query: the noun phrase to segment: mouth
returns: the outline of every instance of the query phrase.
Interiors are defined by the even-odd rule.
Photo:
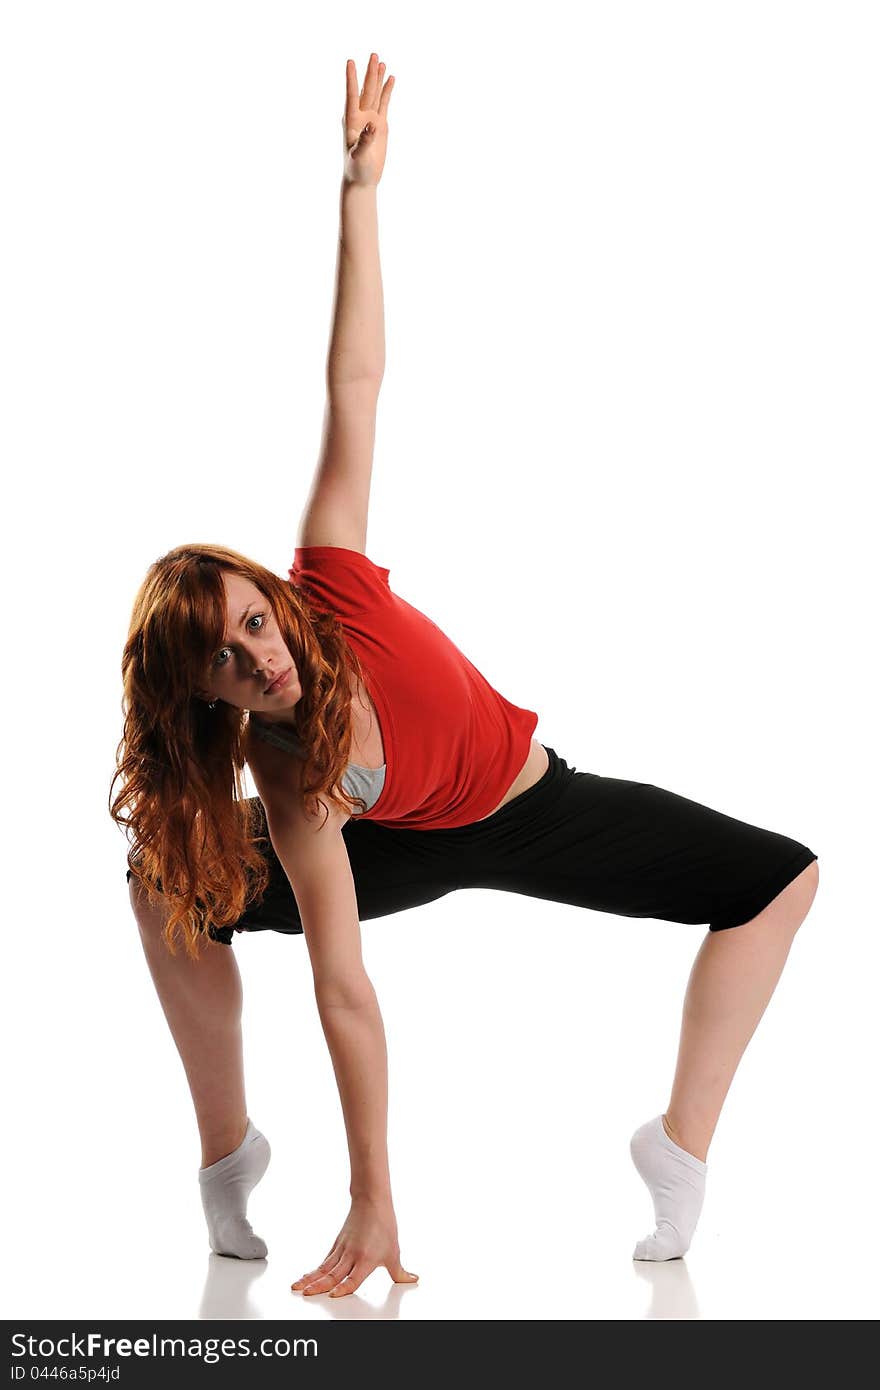
[[[289,678],[292,667],[277,677],[270,685],[265,688],[264,694],[268,695],[274,693],[284,687]]]

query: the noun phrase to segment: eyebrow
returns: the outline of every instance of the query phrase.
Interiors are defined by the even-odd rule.
[[[239,625],[243,623],[249,611],[249,610],[259,601],[255,600],[251,602],[240,616]]]

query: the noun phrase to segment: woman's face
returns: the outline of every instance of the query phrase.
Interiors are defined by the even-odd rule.
[[[238,708],[269,716],[289,713],[302,696],[299,675],[274,617],[271,605],[259,589],[241,575],[224,571],[223,578],[226,594],[226,626],[223,645],[213,654],[205,686],[197,693],[208,700],[218,699]],[[287,672],[286,680],[280,688],[267,690],[268,685]]]

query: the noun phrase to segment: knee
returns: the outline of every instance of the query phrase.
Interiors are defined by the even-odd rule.
[[[814,860],[804,869],[798,877],[809,890],[810,900],[815,897],[819,881],[819,873],[818,860]]]
[[[799,926],[809,912],[818,889],[819,879],[818,861],[814,860],[801,871],[785,890],[796,906]]]

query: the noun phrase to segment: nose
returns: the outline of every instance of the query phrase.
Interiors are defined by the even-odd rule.
[[[266,658],[260,653],[242,650],[240,654],[240,664],[237,663],[240,675],[246,678],[259,679],[264,682],[267,678],[266,671]]]
[[[252,674],[254,680],[258,680],[261,686],[265,686],[269,681],[274,679],[279,673],[281,669],[280,664],[269,664],[269,659],[264,658],[262,661],[253,661],[252,666]]]
[[[249,668],[254,676],[260,675],[264,670],[263,662],[265,658],[263,654],[258,650],[249,653],[245,648],[242,652],[243,662],[245,670]]]

